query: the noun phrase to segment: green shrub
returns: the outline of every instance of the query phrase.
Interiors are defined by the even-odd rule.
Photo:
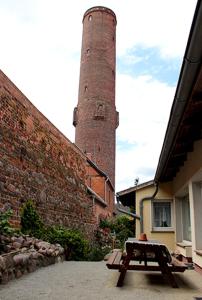
[[[111,236],[111,241],[112,239],[112,234],[116,234],[116,241],[119,241],[119,247],[123,247],[124,243],[128,238],[128,237],[132,237],[135,236],[135,222],[128,217],[124,215],[121,215],[117,217],[112,219],[101,218],[100,222],[99,227],[102,231],[98,230],[97,238],[101,241],[106,241],[107,239],[106,234],[106,229],[110,230],[108,234],[109,238]]]
[[[87,256],[87,260],[90,261],[102,261],[104,259],[105,255],[109,253],[112,250],[111,247],[106,245],[107,246],[101,246],[98,244],[91,246],[91,249],[90,247],[89,252]]]
[[[101,247],[97,246],[96,246],[92,248],[91,248],[87,256],[87,260],[90,261],[99,261],[103,260],[103,255]]]
[[[13,212],[11,209],[9,209],[5,212],[0,212],[0,234],[5,235],[9,235],[13,233],[14,233],[14,229],[11,226],[9,222],[10,217],[12,216]]]
[[[106,218],[101,218],[100,220],[99,227],[103,229],[104,228],[110,228],[111,224],[110,220]]]
[[[116,234],[116,239],[120,241],[121,247],[123,247],[124,243],[128,238],[129,237],[133,237],[135,236],[134,229],[135,227],[134,220],[132,220],[126,216],[122,216],[122,215],[114,219],[114,220],[112,223],[111,228]]]
[[[28,200],[23,206],[21,210],[21,229],[22,233],[23,233],[35,236],[35,237],[40,238],[43,236],[44,232],[44,225],[38,213],[32,200]]]
[[[58,243],[62,246],[64,247],[65,251],[66,259],[77,260],[82,260],[86,259],[89,247],[89,243],[88,242],[79,231],[72,229],[68,229],[61,226],[59,227],[54,226],[52,227],[47,228],[46,233],[45,239],[51,243]]]
[[[122,215],[121,215],[116,218],[112,220],[111,227],[112,230],[115,230],[115,232],[118,232],[126,228],[132,232],[133,232],[134,228],[134,221],[129,218],[129,217]]]
[[[57,226],[45,227],[39,215],[36,210],[35,206],[31,200],[28,200],[23,206],[21,210],[21,230],[23,233],[31,235],[42,239],[51,243],[59,243],[65,250],[65,254],[67,259],[78,260],[83,260],[87,256],[88,250],[88,242],[83,236],[80,232],[75,230],[66,228],[61,226]]]

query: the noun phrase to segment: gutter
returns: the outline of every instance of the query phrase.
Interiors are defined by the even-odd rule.
[[[146,182],[136,185],[138,186],[134,186],[119,192],[117,192],[117,196],[122,196],[127,194],[131,192],[134,192],[144,187],[146,187],[152,185],[154,181],[152,180]]]
[[[156,187],[154,192],[153,195],[145,197],[141,199],[139,204],[140,216],[140,234],[144,232],[144,228],[143,215],[143,209],[144,205],[143,207],[144,202],[148,200],[152,201],[154,200],[156,195],[158,192],[158,183],[154,183],[155,188]]]
[[[88,186],[87,187],[87,191],[92,195],[94,202],[96,200],[97,201],[105,207],[107,206],[107,203],[96,193]]]
[[[120,208],[119,194],[116,194],[116,197],[118,205],[117,210],[134,218],[140,220],[140,234],[144,232],[143,211],[144,206],[144,202],[149,200],[152,201],[154,200],[156,195],[158,192],[158,184],[159,183],[155,182],[154,183],[155,190],[154,193],[150,196],[145,197],[140,200],[139,207],[140,215],[135,214],[130,212],[125,211],[124,209]]]
[[[170,116],[162,148],[155,176],[155,181],[159,181],[163,173],[166,169],[170,156],[175,144],[184,112],[191,94],[193,86],[195,82],[202,63],[202,1],[198,0],[192,23],[185,53],[179,78],[175,95],[173,104],[171,109]]]
[[[104,196],[105,194],[104,199],[106,203],[107,198],[106,191],[106,185],[109,180],[108,176],[105,180],[104,187]]]

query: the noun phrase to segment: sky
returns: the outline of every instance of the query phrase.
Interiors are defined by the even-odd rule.
[[[116,108],[120,115],[119,126],[116,132],[116,192],[133,186],[136,178],[139,178],[139,184],[153,179],[161,150],[178,79],[197,0],[171,0],[167,1],[157,0],[76,0],[72,1],[62,0],[0,0],[0,25],[1,31],[0,54],[0,68],[44,115],[68,138],[74,143],[75,130],[72,124],[73,109],[77,105],[78,97],[79,73],[83,15],[90,7],[99,5],[108,7],[114,11],[117,17],[116,44]]]

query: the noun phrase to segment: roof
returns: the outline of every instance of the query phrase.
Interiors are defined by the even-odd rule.
[[[114,17],[115,21],[115,23],[117,23],[116,16],[114,12],[110,9],[106,7],[102,6],[96,6],[89,8],[85,13],[84,12],[83,21],[85,17],[89,14],[93,12],[97,12],[97,11],[101,12],[99,11],[104,12],[110,14]]]
[[[94,199],[98,202],[103,206],[106,207],[107,205],[107,203],[93,190],[88,186],[87,185],[87,190],[89,193],[90,194],[94,197]]]
[[[152,180],[150,181],[145,182],[141,184],[139,184],[137,185],[121,191],[116,193],[118,194],[116,195],[122,196],[128,194],[137,190],[139,190],[146,187],[154,184],[154,181]]]
[[[172,180],[186,160],[188,152],[193,151],[193,146],[194,142],[202,138],[202,60],[202,1],[198,0],[191,27],[183,61],[179,78],[173,103],[171,110],[167,128],[161,152],[155,176],[155,181],[164,182]]]
[[[154,184],[154,183],[153,179],[152,181],[145,182],[141,184],[134,186],[119,192],[117,192],[116,196],[121,203],[125,206],[134,206],[135,202],[136,195],[136,191],[140,190],[141,189],[145,188]]]

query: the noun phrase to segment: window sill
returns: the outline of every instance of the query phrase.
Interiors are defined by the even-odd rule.
[[[181,242],[177,242],[177,246],[182,247],[180,248],[192,247],[192,244],[191,243]]]
[[[200,256],[202,256],[202,250],[195,250],[195,253]]]
[[[151,231],[151,233],[157,233],[155,232],[159,233],[163,233],[162,232],[166,233],[166,232],[170,233],[174,233],[175,231],[174,232],[173,228],[168,228],[166,227],[162,228],[164,227],[160,228],[153,228]]]

